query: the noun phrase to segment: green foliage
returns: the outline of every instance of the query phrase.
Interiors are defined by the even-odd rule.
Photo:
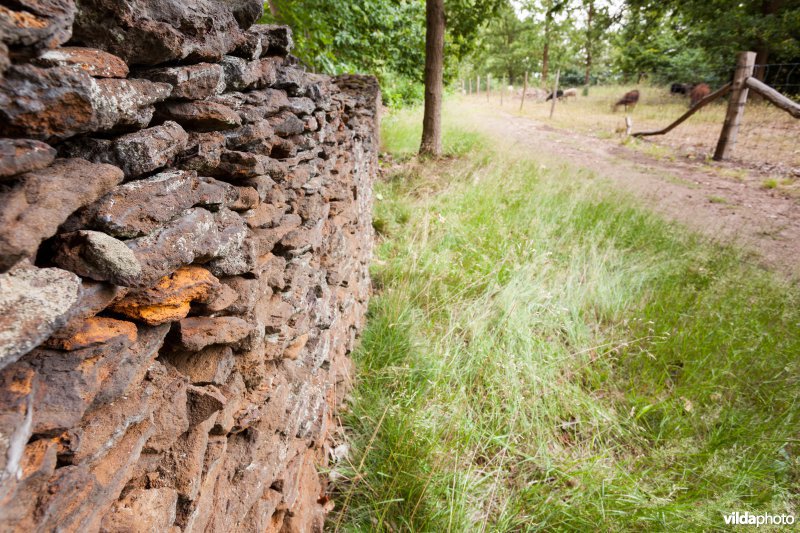
[[[504,76],[518,81],[524,71],[541,72],[545,43],[549,43],[550,72],[561,69],[563,83],[571,85],[582,83],[588,66],[592,83],[603,81],[639,82],[645,79],[658,83],[705,81],[716,86],[729,80],[738,50],[758,50],[761,63],[800,62],[800,0],[749,0],[733,3],[726,0],[626,0],[621,4],[610,4],[596,0],[542,0],[502,5],[496,17],[478,33],[476,50],[462,63],[462,75],[472,77],[489,73],[498,78]]]
[[[332,74],[355,71],[380,72],[387,70],[412,78],[420,78],[420,65],[424,63],[424,2],[417,0],[358,0],[347,2],[338,2],[331,0],[273,0],[272,4],[277,14],[273,16],[270,12],[264,16],[267,21],[285,23],[294,28],[296,47],[295,53],[303,62],[316,70]]]
[[[285,24],[293,28],[296,46],[295,53],[303,63],[313,70],[333,74],[348,72],[372,73],[380,79],[386,105],[394,106],[417,102],[422,99],[423,89],[425,34],[425,0],[358,0],[343,2],[332,0],[272,0],[262,21]],[[450,80],[455,76],[459,62],[465,55],[473,50],[475,31],[496,12],[503,0],[447,0],[446,5],[447,21],[445,77]]]
[[[421,86],[424,62],[425,10],[424,0],[357,0],[345,2],[330,0],[272,0],[271,7],[275,13],[267,12],[263,21],[286,24],[293,28],[296,46],[295,53],[310,69],[331,74],[350,72],[372,73],[379,78],[384,94],[384,101],[390,105],[398,105],[418,100],[421,96]]]

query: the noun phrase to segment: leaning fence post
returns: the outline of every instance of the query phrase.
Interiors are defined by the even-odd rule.
[[[755,52],[740,52],[737,56],[737,62],[733,80],[731,95],[723,126],[713,158],[717,161],[727,160],[733,149],[749,92],[746,83],[747,78],[752,76],[754,70],[756,54]]]
[[[523,90],[521,100],[520,108],[520,112],[522,111],[528,86],[528,73],[527,71],[525,72]]]
[[[552,96],[551,108],[549,117],[552,118],[553,116],[557,98],[558,87],[559,85],[560,69],[558,69],[556,74],[554,87],[553,91]]]

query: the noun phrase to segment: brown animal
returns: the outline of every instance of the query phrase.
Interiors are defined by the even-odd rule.
[[[690,95],[690,107],[694,107],[698,103],[704,98],[709,95],[711,91],[709,85],[701,83],[692,88]]]
[[[613,107],[613,111],[617,110],[619,106],[624,106],[627,113],[628,107],[634,109],[639,100],[640,94],[638,90],[633,90],[628,92],[618,101],[617,101]]]

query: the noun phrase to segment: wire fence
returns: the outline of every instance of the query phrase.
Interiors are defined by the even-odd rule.
[[[741,163],[753,165],[762,170],[789,177],[800,177],[800,121],[765,100],[756,93],[750,91],[740,127],[738,139],[731,158]],[[800,63],[783,63],[755,65],[755,74],[771,87],[796,102],[800,103]]]
[[[510,110],[550,122],[555,126],[589,133],[602,137],[625,136],[629,129],[624,121],[627,113],[636,131],[657,130],[668,125],[687,111],[691,105],[691,89],[701,84],[677,80],[672,87],[643,84],[592,86],[588,88],[561,86],[562,90],[574,89],[578,96],[565,98],[560,101],[552,118],[547,97],[552,91],[553,79],[544,88],[539,80],[531,76],[522,109],[522,85],[504,85],[500,80],[483,77],[477,94],[477,78],[464,85],[464,92],[504,106]],[[740,165],[773,174],[778,178],[800,179],[800,121],[773,105],[751,90],[749,94],[737,139],[729,159]],[[720,137],[728,106],[728,96],[705,106],[667,134],[646,139],[654,155],[670,156],[665,153],[659,154],[659,147],[670,150],[674,157],[702,160],[711,160]],[[757,64],[753,73],[774,89],[796,102],[800,102],[800,63]],[[735,71],[733,67],[706,74],[711,81],[703,91],[713,92],[734,78]],[[635,107],[614,112],[613,107],[627,91],[639,90],[639,99]],[[487,92],[487,82],[491,82],[491,93]]]

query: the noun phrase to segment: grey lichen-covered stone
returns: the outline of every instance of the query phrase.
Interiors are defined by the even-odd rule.
[[[75,273],[82,277],[92,279],[96,281],[108,281],[117,285],[124,285],[124,280],[137,279],[142,275],[141,266],[132,251],[121,241],[101,232],[84,230],[73,233],[59,235],[54,246],[53,261],[60,267]]]
[[[126,183],[117,187],[92,206],[92,225],[117,237],[128,238],[144,236],[168,223],[196,203],[199,184],[196,173],[184,171],[167,171],[146,179]]]
[[[117,187],[90,207],[80,218],[88,225],[121,238],[130,238],[146,236],[183,214],[187,209],[198,205],[219,207],[236,204],[239,196],[235,186],[209,178],[198,178],[194,171],[185,171],[173,170],[160,173],[146,179],[129,182]]]
[[[287,171],[286,166],[279,161],[266,156],[248,152],[243,152],[231,150],[224,150],[221,155],[219,164],[213,172],[214,175],[233,181],[248,179],[266,175],[276,178],[280,178],[286,175]]]
[[[46,141],[62,140],[81,133],[110,131],[121,128],[141,128],[149,124],[154,112],[153,104],[168,98],[171,88],[168,84],[134,79],[95,79],[85,72],[72,67],[39,68],[29,65],[15,65],[8,68],[0,84],[0,135],[13,136],[23,136]]]
[[[256,88],[263,88],[275,83],[277,76],[277,69],[282,62],[280,58],[266,58],[249,61],[235,56],[225,56],[221,63],[224,73],[225,85],[228,91],[238,91]]]
[[[153,65],[184,60],[188,62],[217,61],[227,52],[234,49],[243,38],[243,31],[263,9],[262,1],[257,0],[135,0],[124,2],[101,0],[82,0],[73,28],[74,40],[88,46],[98,47],[120,56],[130,64],[139,65]]]
[[[222,209],[216,213],[212,213],[202,208],[191,208],[183,215],[145,237],[131,240],[126,243],[134,252],[142,266],[143,272],[141,279],[124,280],[126,285],[149,286],[162,277],[174,271],[179,267],[197,262],[203,263],[232,254],[241,248],[247,235],[247,227],[243,219],[228,209]]]
[[[242,55],[254,57],[275,56],[286,56],[290,53],[294,46],[292,32],[289,27],[276,25],[257,24],[250,27],[245,34],[244,40],[237,49],[237,53]]]
[[[216,94],[222,93],[225,89],[225,81],[223,68],[220,64],[200,63],[200,64],[152,69],[138,72],[137,75],[153,81],[169,83],[172,87],[171,98],[179,99],[200,100]]]
[[[127,78],[129,71],[128,67],[124,61],[118,57],[98,49],[79,47],[62,47],[54,50],[47,50],[32,61],[35,65],[43,67],[55,67],[66,66],[81,69],[92,77],[103,78]]]
[[[51,334],[66,324],[73,305],[78,301],[81,284],[80,278],[69,272],[56,268],[21,267],[0,276],[0,368],[12,363],[36,347]]]
[[[179,124],[169,121],[163,124],[111,139],[84,138],[66,143],[61,149],[62,153],[74,157],[81,157],[97,163],[107,163],[120,167],[128,178],[139,176],[166,166],[185,150],[189,136]]]

